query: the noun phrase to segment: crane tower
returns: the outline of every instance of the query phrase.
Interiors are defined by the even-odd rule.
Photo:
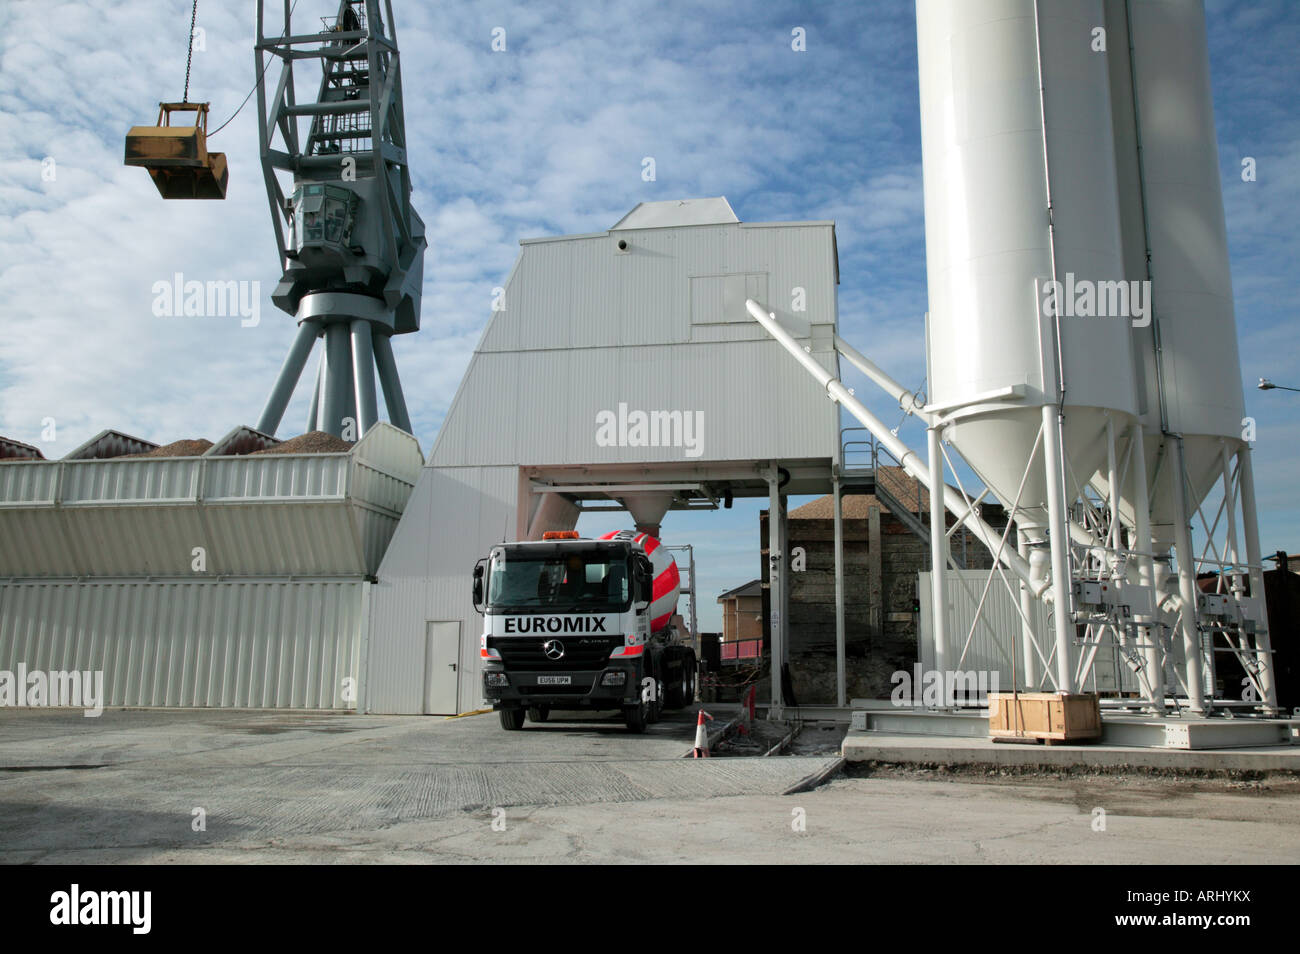
[[[407,161],[402,85],[391,1],[369,0],[340,0],[335,16],[320,18],[320,28],[296,33],[291,25],[293,7],[284,0],[282,34],[266,35],[265,0],[258,0],[256,58],[260,156],[283,273],[272,295],[275,305],[295,317],[299,329],[259,419],[258,430],[274,435],[318,338],[325,339],[306,426],[355,441],[378,420],[376,370],[391,423],[409,432],[411,427],[392,350],[391,336],[419,330],[425,227],[411,203],[411,179]],[[294,73],[313,59],[321,63],[320,85],[313,101],[297,102]],[[288,195],[278,173],[291,173],[292,185]],[[269,67],[279,59],[279,74]]]

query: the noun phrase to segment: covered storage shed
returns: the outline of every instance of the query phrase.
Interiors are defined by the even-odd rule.
[[[106,705],[349,708],[356,707],[369,594],[378,567],[424,462],[415,438],[387,424],[378,424],[348,450],[323,453],[276,453],[280,441],[240,427],[198,456],[147,456],[157,445],[115,432],[104,432],[59,461],[11,460],[0,463],[0,670],[103,671]]]

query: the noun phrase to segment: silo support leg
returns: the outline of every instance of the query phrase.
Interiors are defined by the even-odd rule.
[[[1138,558],[1139,584],[1155,595],[1157,588],[1153,559],[1150,555],[1154,545],[1151,532],[1149,491],[1143,430],[1140,422],[1135,422],[1131,429],[1131,451],[1134,511],[1134,548],[1141,554]],[[1152,615],[1142,615],[1136,619],[1144,634],[1142,655],[1147,684],[1151,694],[1152,708],[1161,715],[1165,709],[1164,661],[1161,643],[1158,611],[1153,611]],[[1153,600],[1153,607],[1158,605],[1158,600]]]
[[[927,431],[929,467],[930,499],[931,588],[933,657],[936,669],[942,677],[946,677],[947,665],[948,631],[947,592],[946,588],[949,551],[946,529],[946,509],[938,504],[942,501],[942,489],[945,485],[943,477],[943,459],[941,445],[941,429],[932,425]],[[952,700],[944,697],[943,706],[950,705]],[[947,686],[952,684],[945,678],[943,684]]]
[[[1046,477],[1052,575],[1053,617],[1056,649],[1057,691],[1063,693],[1075,693],[1074,675],[1071,663],[1071,649],[1073,641],[1072,601],[1073,597],[1066,509],[1064,494],[1064,462],[1058,409],[1056,405],[1044,405],[1042,409],[1044,458]]]
[[[1263,691],[1265,708],[1269,714],[1277,714],[1278,709],[1269,626],[1265,601],[1265,586],[1262,568],[1262,556],[1259,538],[1257,509],[1253,474],[1252,453],[1249,445],[1243,445],[1237,454],[1239,487],[1243,521],[1243,532],[1249,575],[1251,596],[1258,599],[1262,617],[1257,623],[1255,642],[1259,684]]]
[[[1183,644],[1186,687],[1189,698],[1189,708],[1194,716],[1207,714],[1201,641],[1197,617],[1198,590],[1195,575],[1195,558],[1190,531],[1190,510],[1188,503],[1184,450],[1181,437],[1171,436],[1167,442],[1171,452],[1171,478],[1174,489],[1175,511],[1175,544],[1180,594],[1179,627]]]

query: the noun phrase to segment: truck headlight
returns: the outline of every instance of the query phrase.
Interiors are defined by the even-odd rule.
[[[627,678],[627,673],[621,669],[616,671],[608,671],[603,674],[601,681],[602,686],[621,686],[626,684]]]
[[[485,674],[485,685],[492,687],[504,687],[509,685],[508,676],[504,673],[489,672]]]

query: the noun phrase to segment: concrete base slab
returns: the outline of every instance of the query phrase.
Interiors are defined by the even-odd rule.
[[[988,738],[989,731],[988,710],[973,710],[961,712],[948,712],[892,707],[888,709],[873,708],[854,712],[850,724],[851,730],[864,730],[896,735],[915,735],[949,737]]]
[[[987,738],[942,737],[884,733],[851,728],[843,742],[842,755],[849,762],[873,761],[900,764],[927,764],[1013,766],[1052,768],[1082,767],[1089,768],[1141,768],[1192,771],[1287,771],[1300,773],[1300,745],[1260,746],[1248,749],[1226,748],[1196,750],[1095,744],[1089,745],[1056,745],[996,743]]]
[[[1103,743],[1124,746],[1153,747],[1187,750],[1205,750],[1289,745],[1294,737],[1294,722],[1286,720],[1244,719],[1161,719],[1105,714],[1103,718]]]
[[[1244,718],[1161,718],[1122,713],[1103,713],[1101,744],[1128,747],[1204,750],[1283,746],[1296,742],[1299,722],[1295,720]],[[937,711],[902,708],[881,709],[874,707],[853,712],[850,729],[892,735],[915,735],[936,738],[988,739],[988,710]]]

